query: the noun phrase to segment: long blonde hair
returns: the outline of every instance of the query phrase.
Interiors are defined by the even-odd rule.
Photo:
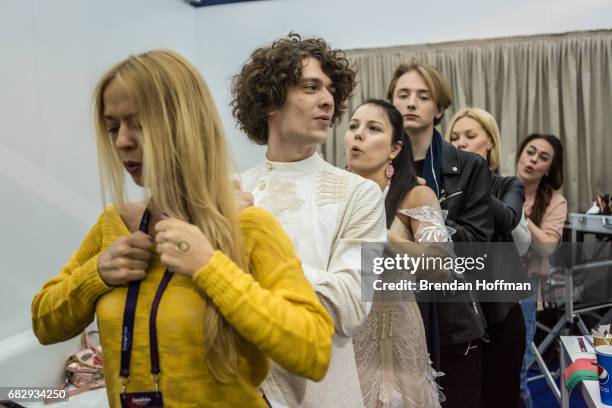
[[[153,50],[142,54],[130,56],[112,67],[100,80],[94,93],[94,118],[103,197],[110,190],[112,202],[122,211],[126,203],[124,173],[121,162],[105,127],[103,92],[112,80],[117,80],[130,96],[137,110],[138,120],[142,128],[143,152],[143,186],[150,191],[149,207],[197,225],[215,248],[229,256],[239,267],[248,272],[248,265],[239,227],[237,207],[230,177],[229,156],[220,119],[206,83],[195,67],[179,54],[166,50]],[[237,336],[233,328],[225,321],[212,301],[207,297],[207,311],[205,319],[205,345],[207,366],[212,375],[221,382],[230,382],[237,372]]]
[[[497,123],[492,115],[488,112],[482,109],[472,107],[468,107],[460,110],[454,114],[448,125],[445,137],[447,141],[451,142],[451,136],[455,123],[460,119],[466,117],[470,118],[478,122],[489,137],[492,145],[490,152],[487,158],[489,169],[494,172],[497,172],[500,164],[499,160],[500,148],[500,132]]]

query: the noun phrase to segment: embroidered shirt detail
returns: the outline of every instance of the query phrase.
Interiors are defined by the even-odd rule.
[[[349,192],[349,185],[348,178],[340,175],[325,171],[321,171],[318,175],[317,180],[317,205],[321,206],[347,200]]]
[[[304,205],[305,201],[298,196],[298,189],[296,183],[283,177],[270,177],[267,183],[268,187],[266,196],[262,198],[258,205],[270,211],[280,222],[289,236],[296,251],[301,250],[301,241],[305,235],[305,226],[303,221],[299,216],[298,210]]]
[[[268,194],[261,200],[260,205],[274,214],[279,214],[285,211],[294,211],[300,209],[304,202],[297,194],[297,186],[295,182],[279,177],[270,177],[268,184]]]

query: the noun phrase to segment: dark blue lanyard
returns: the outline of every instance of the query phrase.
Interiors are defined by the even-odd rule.
[[[122,331],[121,362],[120,377],[124,377],[124,389],[128,378],[133,340],[134,324],[136,307],[140,285],[140,281],[133,281],[129,283],[126,302],[124,312]],[[157,379],[160,373],[158,348],[156,326],[156,318],[159,305],[162,296],[167,287],[169,282],[173,275],[167,268],[157,289],[152,305],[149,322],[151,370],[152,375]],[[140,225],[139,230],[147,234],[150,216],[149,210],[145,209]]]

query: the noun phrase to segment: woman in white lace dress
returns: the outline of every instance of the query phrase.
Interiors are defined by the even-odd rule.
[[[404,133],[402,115],[389,103],[382,100],[368,100],[353,112],[345,138],[345,147],[348,166],[351,171],[378,183],[384,192],[390,243],[399,243],[403,252],[412,255],[444,256],[448,254],[446,246],[450,244],[450,231],[444,224],[444,217],[434,192],[426,186],[420,185],[413,167],[412,152],[409,139]],[[440,375],[432,368],[427,349],[423,322],[413,293],[407,291],[401,301],[386,300],[376,296],[366,324],[360,334],[353,339],[365,408],[378,407],[439,407],[441,395],[436,384],[436,377]],[[430,280],[447,280],[449,276],[447,271],[428,271],[417,273],[417,278],[426,278]]]

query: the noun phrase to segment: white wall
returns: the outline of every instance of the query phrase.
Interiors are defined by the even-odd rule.
[[[52,0],[40,1],[0,0],[0,237],[0,339],[30,327],[30,304],[33,296],[47,279],[54,275],[75,249],[101,210],[95,146],[91,121],[91,95],[96,81],[105,69],[128,54],[158,47],[173,48],[194,60],[196,54],[194,9],[180,1],[166,0]]]
[[[253,49],[291,31],[325,37],[334,47],[355,48],[602,28],[610,27],[612,20],[612,3],[608,0],[545,0],[531,1],[451,0],[414,2],[409,0],[269,0],[195,9],[178,0],[42,0],[38,1],[0,0],[0,182],[0,343],[0,352],[3,348],[2,339],[30,328],[30,304],[33,296],[45,281],[57,272],[97,217],[101,207],[94,142],[90,117],[91,93],[97,79],[107,67],[130,53],[161,47],[174,48],[196,63],[205,75],[217,102],[239,167],[245,170],[263,157],[263,149],[253,146],[235,128],[228,105],[230,80]]]

